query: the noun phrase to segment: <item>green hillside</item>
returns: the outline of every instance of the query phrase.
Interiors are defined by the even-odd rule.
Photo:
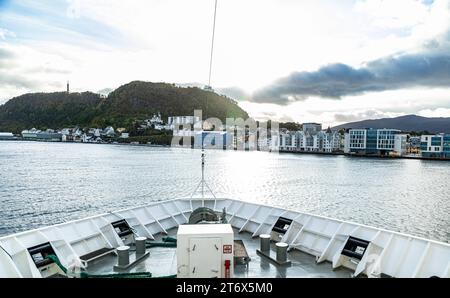
[[[227,97],[195,87],[189,88],[181,88],[171,84],[135,81],[122,86],[110,93],[107,98],[103,98],[96,94],[89,92],[68,94],[63,92],[49,93],[33,93],[15,97],[0,107],[0,131],[9,131],[18,133],[22,130],[34,127],[40,129],[52,128],[56,129],[78,125],[82,127],[104,127],[110,125],[117,127],[129,127],[135,120],[150,117],[155,113],[160,112],[165,120],[169,116],[193,115],[195,109],[203,109],[203,118],[210,117],[216,117],[223,120],[228,117],[237,117],[248,118],[248,114],[238,106],[235,101]]]

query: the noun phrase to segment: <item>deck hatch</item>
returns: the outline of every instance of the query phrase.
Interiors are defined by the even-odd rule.
[[[28,252],[29,252],[34,263],[37,267],[38,268],[40,268],[48,265],[54,263],[51,259],[47,258],[50,255],[56,255],[56,254],[53,248],[49,242],[28,248]]]
[[[124,219],[114,222],[111,223],[114,229],[119,236],[120,237],[124,237],[134,233],[133,232],[130,226],[126,220]]]
[[[360,260],[361,260],[370,242],[362,239],[357,238],[350,236],[347,241],[343,249],[341,254],[346,256]]]
[[[272,230],[273,231],[274,231],[281,234],[285,234],[289,228],[292,223],[293,220],[291,219],[286,218],[282,217],[279,217]]]

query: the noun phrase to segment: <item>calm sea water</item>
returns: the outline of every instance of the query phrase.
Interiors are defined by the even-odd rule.
[[[214,151],[207,151],[207,180],[217,196],[234,198],[303,211],[407,233],[450,243],[450,162],[410,160],[387,160],[325,156],[282,154],[259,152]],[[0,235],[4,235],[155,201],[189,196],[198,184],[201,175],[200,150],[139,147],[129,146],[23,142],[0,142]]]

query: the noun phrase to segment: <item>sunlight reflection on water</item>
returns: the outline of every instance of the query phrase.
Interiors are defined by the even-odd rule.
[[[447,242],[450,238],[450,163],[429,161],[372,159],[256,152],[212,151],[206,153],[206,178],[218,197],[227,197],[288,208],[365,224]],[[0,235],[2,235],[62,222],[109,211],[148,203],[153,201],[189,196],[196,186],[200,178],[200,151],[187,149],[172,149],[111,145],[17,142],[0,142]]]

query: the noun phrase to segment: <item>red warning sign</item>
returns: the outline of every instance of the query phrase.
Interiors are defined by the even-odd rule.
[[[223,253],[226,254],[231,254],[232,252],[232,245],[223,245]]]

